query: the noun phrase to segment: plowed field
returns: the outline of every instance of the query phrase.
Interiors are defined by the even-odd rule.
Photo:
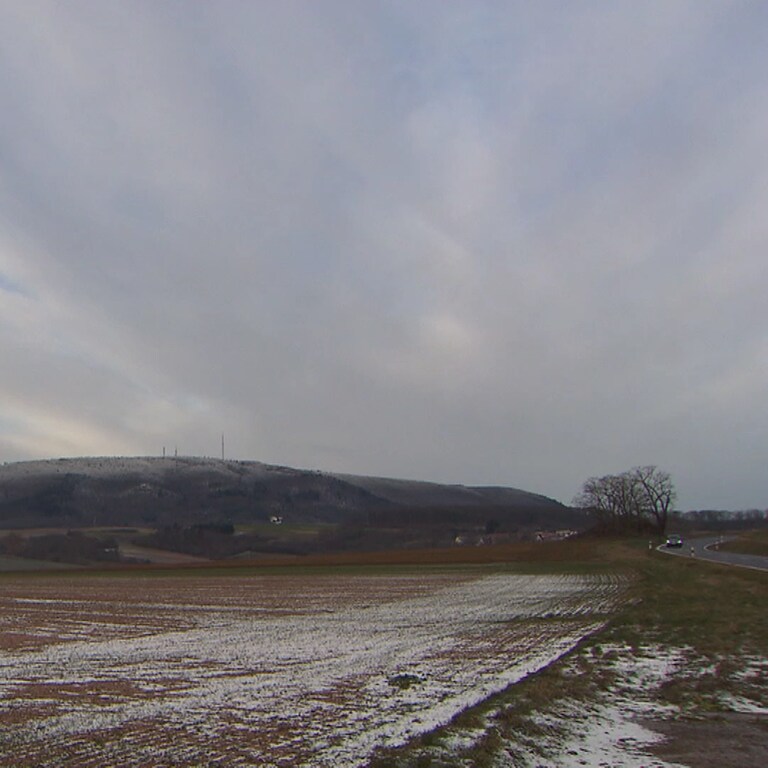
[[[4,580],[0,597],[0,766],[76,766],[80,768],[114,766],[362,766],[376,745],[391,745],[428,730],[561,655],[602,622],[622,601],[626,586],[622,578],[606,576],[534,576],[453,571],[448,573],[349,575],[325,574],[195,577],[89,577],[45,576]]]

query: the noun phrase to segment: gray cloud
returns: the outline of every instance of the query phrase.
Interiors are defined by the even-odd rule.
[[[766,242],[768,87],[765,60],[768,9],[761,3],[495,3],[93,2],[0,4],[0,356],[0,460],[101,453],[217,453],[223,431],[230,455],[311,467],[459,482],[511,484],[569,500],[586,477],[654,462],[673,472],[684,507],[765,507],[768,489],[760,461],[768,446],[768,367]]]

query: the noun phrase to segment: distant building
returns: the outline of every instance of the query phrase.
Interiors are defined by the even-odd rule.
[[[535,539],[537,542],[556,541],[564,540],[577,534],[578,532],[573,530],[561,529],[563,530],[551,531],[538,531],[535,535]]]

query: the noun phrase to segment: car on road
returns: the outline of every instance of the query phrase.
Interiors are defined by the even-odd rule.
[[[671,547],[682,548],[683,544],[683,540],[680,534],[668,534],[666,538],[666,547]]]

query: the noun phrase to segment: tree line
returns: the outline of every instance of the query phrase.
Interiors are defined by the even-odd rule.
[[[768,510],[753,509],[741,510],[716,510],[707,509],[688,511],[682,514],[683,519],[688,520],[700,525],[715,529],[761,528],[768,527]]]
[[[595,521],[595,529],[604,532],[624,532],[628,531],[664,533],[669,515],[673,508],[676,494],[670,474],[653,465],[637,467],[619,474],[588,478],[581,491],[573,500],[573,505],[590,513]]]

